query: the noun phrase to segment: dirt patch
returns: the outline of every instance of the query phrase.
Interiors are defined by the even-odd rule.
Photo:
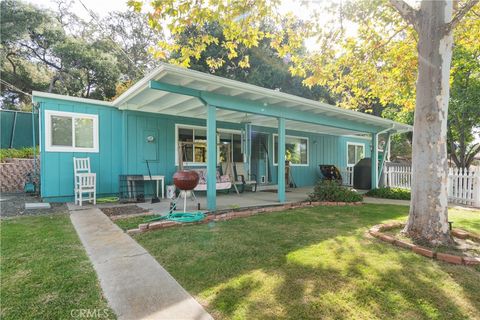
[[[476,257],[480,256],[480,242],[475,241],[471,239],[463,239],[456,237],[452,234],[452,238],[454,241],[454,245],[447,247],[440,246],[434,247],[428,246],[427,244],[414,242],[412,239],[406,236],[401,232],[403,228],[392,228],[394,229],[385,230],[384,234],[395,237],[395,238],[405,242],[410,243],[414,245],[421,245],[437,252],[461,255],[472,257]]]
[[[460,229],[454,229],[450,232],[455,245],[446,247],[432,247],[428,245],[417,243],[400,232],[405,224],[401,222],[391,222],[393,223],[382,224],[371,227],[367,232],[372,236],[382,241],[387,242],[401,248],[410,250],[420,255],[434,259],[440,260],[451,264],[480,265],[480,235],[476,234]]]
[[[101,211],[106,215],[110,217],[116,216],[129,215],[127,216],[133,215],[144,214],[148,212],[148,210],[139,207],[135,205],[131,205],[127,206],[122,206],[105,208],[101,208]]]
[[[64,213],[68,211],[65,203],[61,203],[51,202],[50,204],[51,208],[45,209],[25,209],[25,203],[39,203],[43,201],[39,196],[22,193],[2,193],[0,196],[0,210],[2,218],[26,215],[34,215],[47,214]]]

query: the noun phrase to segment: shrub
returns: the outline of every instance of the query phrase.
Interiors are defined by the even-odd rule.
[[[367,192],[366,195],[368,196],[380,198],[394,199],[403,200],[410,200],[411,196],[411,194],[410,190],[400,188],[380,187],[382,188],[373,189]]]
[[[339,185],[338,182],[331,180],[319,180],[315,186],[313,192],[309,196],[309,201],[318,201],[341,202],[358,202],[363,200],[363,196],[360,194],[346,187]]]
[[[31,148],[11,149],[12,148],[6,149],[0,149],[0,161],[4,161],[4,159],[9,158],[33,158],[33,148],[29,147]],[[37,146],[36,150],[38,156],[38,154],[39,148]]]

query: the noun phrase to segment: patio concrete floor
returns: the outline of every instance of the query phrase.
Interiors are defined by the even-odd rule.
[[[265,191],[251,192],[246,191],[237,195],[234,191],[227,194],[220,191],[217,194],[217,210],[222,210],[238,208],[273,205],[279,204],[276,192]],[[161,202],[152,204],[149,198],[143,203],[134,203],[139,207],[150,210],[155,214],[163,215],[168,213],[170,205],[170,200],[166,198],[161,200]],[[296,202],[308,199],[308,194],[313,191],[313,187],[287,189],[286,196],[287,202]],[[197,201],[193,201],[190,197],[187,197],[187,211],[198,211],[197,203],[200,202],[200,211],[207,212],[206,192],[196,192]],[[127,205],[125,204],[98,204],[94,206],[85,202],[83,208],[72,203],[67,203],[69,210],[76,210],[96,207],[101,208]],[[183,200],[179,200],[177,204],[177,211],[183,211]]]
[[[100,281],[101,286],[108,303],[119,319],[193,319],[198,320],[213,319],[195,299],[142,247],[125,233],[97,208],[91,208],[84,210],[71,211],[71,220],[92,263]]]

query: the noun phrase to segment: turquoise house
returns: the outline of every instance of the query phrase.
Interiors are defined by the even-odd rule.
[[[207,201],[209,209],[216,208],[216,167],[226,157],[219,144],[229,144],[230,159],[238,166],[243,164],[245,172],[255,175],[260,186],[274,186],[278,191],[278,201],[286,202],[285,179],[277,179],[285,175],[285,159],[290,162],[291,175],[297,186],[311,186],[319,178],[319,164],[333,164],[340,168],[351,167],[362,157],[371,157],[376,166],[372,166],[372,185],[377,186],[384,160],[379,161],[378,136],[410,131],[410,126],[396,122],[240,82],[170,65],[164,63],[113,101],[108,102],[33,91],[33,100],[39,108],[41,163],[41,197],[48,201],[71,201],[73,197],[73,157],[90,157],[92,170],[97,174],[97,197],[118,194],[120,174],[148,174],[146,163],[147,159],[153,175],[165,175],[165,182],[169,184],[178,166],[178,147],[183,141],[192,143],[182,150],[184,166],[207,168]]]

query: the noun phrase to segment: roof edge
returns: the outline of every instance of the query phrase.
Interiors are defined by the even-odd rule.
[[[199,80],[220,82],[225,85],[241,90],[245,90],[272,98],[289,100],[297,103],[324,108],[329,111],[346,114],[359,119],[376,122],[385,127],[390,126],[394,130],[398,132],[406,132],[414,130],[412,126],[391,120],[352,110],[341,108],[336,106],[275,90],[266,88],[243,82],[206,73],[199,71],[186,68],[165,63],[161,64],[138,82],[113,101],[113,105],[117,106],[132,95],[134,95],[144,88],[149,86],[149,81],[160,77],[164,72],[171,72],[183,76],[193,78]]]
[[[33,91],[32,94],[32,100],[36,97],[45,98],[49,98],[68,101],[90,104],[92,104],[106,106],[111,107],[115,107],[115,105],[110,101],[106,101],[94,99],[76,97],[72,96],[44,92],[38,91]]]

